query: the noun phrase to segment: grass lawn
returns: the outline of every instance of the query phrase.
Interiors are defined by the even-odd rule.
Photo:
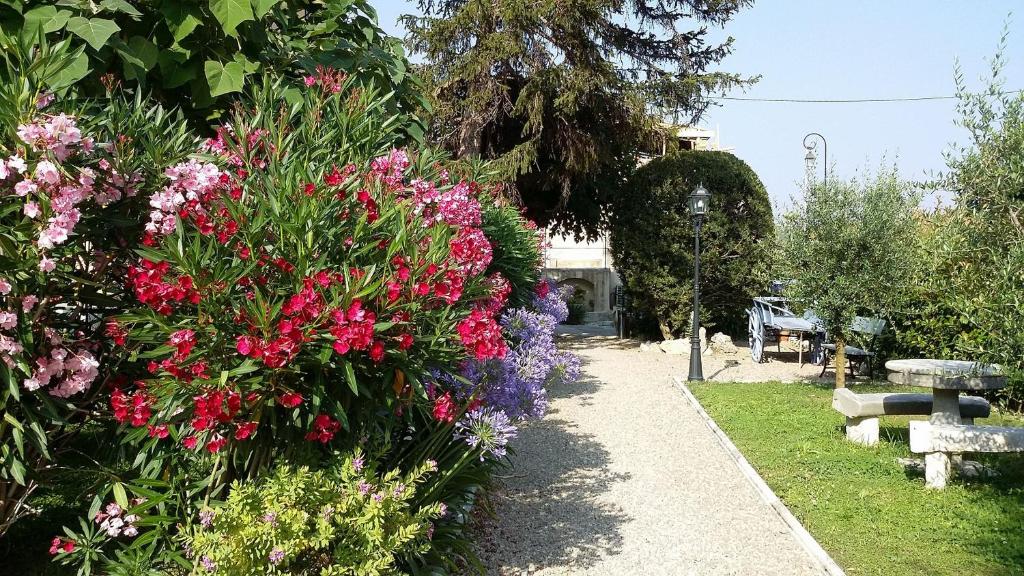
[[[807,529],[850,575],[993,575],[1024,574],[1024,456],[1006,454],[977,456],[1000,474],[995,478],[968,481],[956,479],[943,492],[925,489],[923,476],[907,473],[896,459],[911,456],[907,439],[909,418],[885,417],[881,418],[881,441],[877,447],[861,447],[845,440],[843,416],[831,409],[831,389],[808,383],[785,384],[703,383],[689,386],[706,410]],[[991,419],[977,420],[977,424],[1024,425],[1021,417],[993,412]],[[895,390],[892,386],[855,385],[854,391]]]

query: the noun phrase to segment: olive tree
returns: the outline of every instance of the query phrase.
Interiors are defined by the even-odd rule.
[[[898,175],[894,166],[847,181],[832,177],[827,184],[815,184],[805,188],[804,194],[782,218],[779,228],[779,271],[794,282],[789,288],[791,295],[816,313],[836,345],[836,387],[845,387],[845,346],[852,338],[850,326],[855,316],[867,314],[890,318],[905,303],[917,261],[917,225],[915,218],[920,197]]]

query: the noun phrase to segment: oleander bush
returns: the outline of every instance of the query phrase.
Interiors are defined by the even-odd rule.
[[[95,102],[83,103],[54,99],[42,79],[68,62],[67,45],[40,46],[0,33],[5,65],[0,66],[0,383],[0,412],[0,537],[16,521],[32,511],[25,500],[56,471],[58,459],[87,424],[96,395],[107,378],[100,362],[116,363],[97,319],[124,308],[129,295],[118,286],[146,209],[140,191],[160,177],[152,166],[178,161],[195,143],[176,114],[115,90]]]
[[[578,359],[555,348],[554,327],[566,315],[563,295],[539,277],[541,236],[509,200],[486,162],[459,162],[409,141],[416,118],[396,104],[395,77],[381,82],[358,62],[342,60],[345,70],[290,61],[248,77],[244,94],[219,99],[201,122],[194,113],[201,102],[158,84],[155,70],[104,76],[101,90],[78,75],[84,53],[95,72],[131,60],[118,34],[86,39],[76,21],[111,17],[121,30],[147,22],[156,6],[106,3],[93,9],[73,3],[7,5],[0,12],[0,41],[5,46],[0,93],[0,386],[1,537],[18,519],[33,513],[52,528],[48,507],[59,483],[73,483],[82,517],[46,539],[32,538],[20,555],[49,552],[65,568],[84,574],[435,573],[475,564],[465,525],[473,506],[506,456],[519,426],[544,414],[547,389],[578,377]],[[202,6],[190,39],[213,51],[222,39]],[[304,3],[264,2],[266,18],[295,18]],[[239,40],[254,41],[259,14],[236,23]],[[318,5],[372,16],[363,2]],[[352,35],[343,21],[314,33]],[[322,26],[321,14],[310,14],[303,25]],[[288,27],[277,21],[268,42]],[[154,42],[167,40],[159,23]],[[161,100],[185,109],[166,111]]]

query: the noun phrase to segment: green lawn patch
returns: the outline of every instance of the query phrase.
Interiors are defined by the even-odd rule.
[[[971,480],[957,479],[943,491],[926,490],[922,476],[906,472],[896,459],[911,456],[907,438],[908,418],[882,417],[879,446],[866,448],[846,441],[843,429],[845,419],[831,408],[831,388],[806,383],[786,384],[702,383],[690,387],[711,416],[806,528],[850,575],[999,575],[1024,573],[1024,456],[1003,454],[977,456],[1000,474],[994,478]],[[978,420],[977,424],[1024,425],[1020,417],[993,411],[993,418]],[[895,390],[890,386],[857,385],[855,391]]]

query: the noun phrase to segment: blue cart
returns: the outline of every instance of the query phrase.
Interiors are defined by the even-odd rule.
[[[811,343],[809,357],[810,363],[819,364],[822,359],[822,344],[825,333],[818,318],[811,311],[805,312],[803,316],[797,316],[790,310],[788,300],[780,296],[754,298],[752,307],[748,311],[748,340],[752,359],[758,363],[763,362],[766,343],[773,341],[781,352],[780,332],[796,333],[800,339],[798,358],[802,366],[803,339],[809,339]]]

